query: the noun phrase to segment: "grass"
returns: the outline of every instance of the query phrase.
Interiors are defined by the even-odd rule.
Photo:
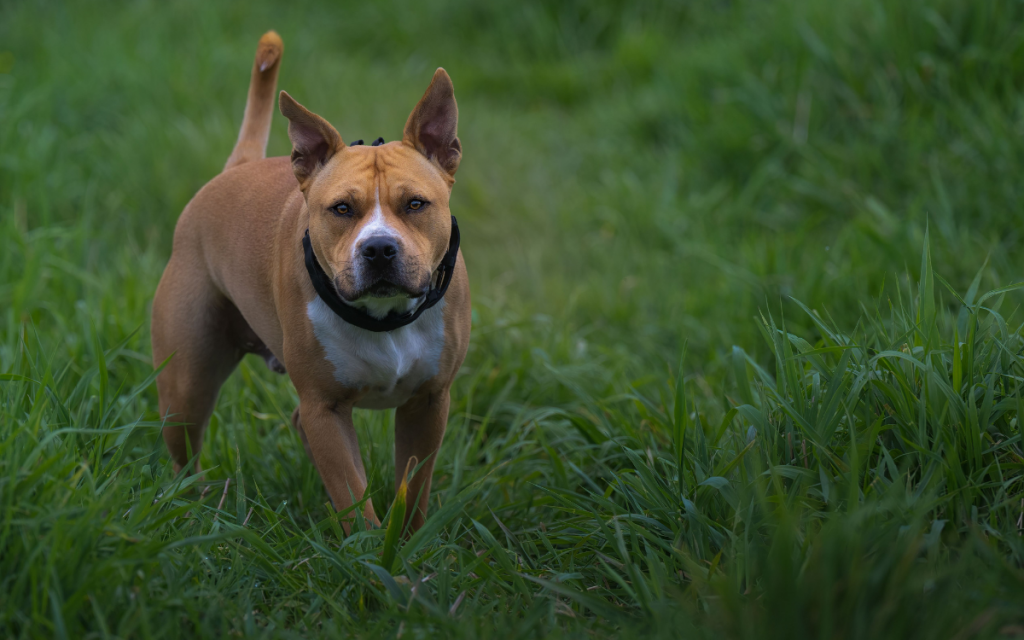
[[[416,637],[1001,638],[1024,635],[1021,289],[1024,150],[1024,5],[1008,0],[974,3],[945,0],[795,0],[686,3],[431,1],[285,6],[142,1],[131,4],[10,2],[0,8],[0,630],[9,637]],[[269,27],[287,42],[280,86],[337,125],[344,138],[395,138],[435,66],[444,65],[457,85],[464,156],[453,198],[474,295],[473,346],[456,386],[427,525],[403,544],[393,530],[361,528],[346,538],[287,418],[297,399],[289,382],[248,358],[223,388],[202,455],[206,481],[174,476],[160,437],[148,335],[148,305],[166,260],[176,217],[195,190],[219,171],[236,137],[255,41]],[[391,413],[359,412],[356,419],[375,504],[393,504]],[[277,117],[269,153],[288,152],[283,119]]]

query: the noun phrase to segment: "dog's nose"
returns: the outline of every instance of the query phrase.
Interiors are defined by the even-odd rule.
[[[368,238],[363,244],[362,251],[362,255],[373,267],[380,268],[387,266],[395,257],[398,253],[398,248],[396,243],[390,237],[382,236]]]

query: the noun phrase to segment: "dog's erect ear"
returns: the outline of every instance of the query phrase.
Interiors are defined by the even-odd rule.
[[[430,85],[410,115],[405,126],[403,137],[404,142],[414,147],[429,159],[436,161],[440,167],[450,175],[454,175],[459,165],[462,153],[461,144],[457,136],[458,111],[452,81],[443,68],[437,68]]]
[[[280,91],[279,104],[281,113],[289,119],[288,134],[293,146],[291,157],[293,169],[301,188],[305,189],[309,180],[322,165],[345,146],[339,133],[323,118],[309,111],[284,91]]]

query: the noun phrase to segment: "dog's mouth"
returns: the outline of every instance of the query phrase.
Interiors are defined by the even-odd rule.
[[[422,288],[414,288],[402,283],[393,282],[382,277],[371,284],[356,291],[347,290],[337,282],[335,287],[341,297],[346,303],[355,304],[368,299],[376,300],[393,299],[411,300],[420,298],[427,292]]]
[[[381,279],[350,297],[340,292],[342,288],[336,287],[346,303],[365,312],[378,319],[395,314],[402,315],[410,312],[418,305],[425,295],[425,291],[413,290],[406,286],[389,281],[385,279]]]
[[[381,280],[367,288],[364,295],[374,298],[390,298],[400,296],[407,292],[403,288],[386,280]]]

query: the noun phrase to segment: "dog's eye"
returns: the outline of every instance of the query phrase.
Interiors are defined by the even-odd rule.
[[[427,203],[425,201],[418,199],[413,199],[408,203],[407,208],[413,211],[419,210],[426,206]]]
[[[332,207],[332,211],[336,214],[340,216],[347,216],[351,214],[350,206],[344,203],[340,203]]]

